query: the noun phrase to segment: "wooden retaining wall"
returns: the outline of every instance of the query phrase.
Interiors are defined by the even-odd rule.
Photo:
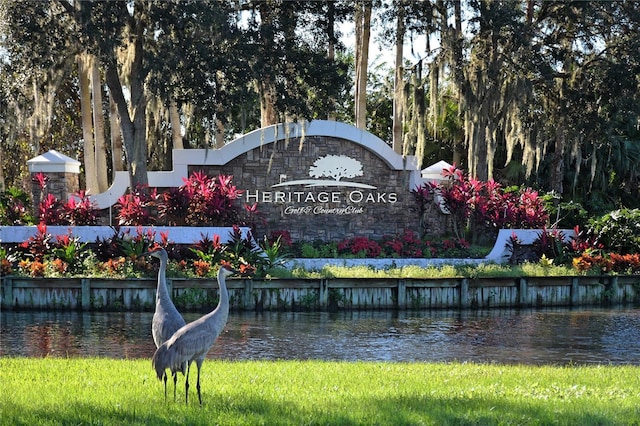
[[[256,311],[269,310],[296,310],[419,309],[575,306],[618,304],[640,302],[640,276],[593,276],[589,277],[569,277],[412,279],[274,279],[266,280],[234,279],[228,280],[232,309]],[[2,277],[1,296],[1,309],[129,310],[154,310],[156,279],[141,279],[119,280],[87,278],[67,279]],[[215,279],[170,279],[169,284],[176,305],[180,310],[189,311],[209,310],[217,303],[218,291]]]

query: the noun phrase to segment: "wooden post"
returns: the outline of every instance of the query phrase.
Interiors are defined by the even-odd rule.
[[[328,279],[322,279],[320,280],[319,291],[319,298],[320,308],[322,309],[326,309],[328,305]]]
[[[82,311],[86,311],[90,310],[91,306],[91,286],[90,279],[84,277],[81,281],[81,299]]]
[[[13,308],[13,282],[12,278],[6,277],[2,277],[3,287],[3,291],[4,295],[1,304],[2,308],[10,310]]]
[[[464,277],[461,281],[460,286],[460,307],[463,308],[468,308],[470,307],[469,296],[469,279]]]
[[[574,306],[578,305],[579,301],[579,278],[575,277],[571,279],[571,284],[570,295],[571,305]]]
[[[527,306],[531,303],[530,302],[528,295],[528,284],[527,279],[523,277],[519,279],[519,294],[518,292],[520,306]]]
[[[251,298],[253,290],[253,280],[249,279],[244,279],[244,293],[242,304],[242,309],[247,310],[251,303]],[[255,305],[254,308],[255,310]]]
[[[405,309],[407,308],[406,299],[406,285],[405,280],[401,279],[399,279],[397,285],[397,295],[396,308],[399,309]]]
[[[618,283],[618,278],[617,276],[613,276],[609,278],[609,294],[611,294],[610,299],[610,303],[619,303],[621,300]]]

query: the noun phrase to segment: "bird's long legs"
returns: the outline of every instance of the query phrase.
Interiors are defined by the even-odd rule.
[[[200,371],[203,360],[196,360],[197,370],[197,382],[196,386],[200,405],[202,406],[201,388],[200,383]],[[189,362],[187,368],[187,372],[185,380],[185,403],[188,404],[189,375],[191,362]]]
[[[187,371],[185,381],[185,404],[188,404],[189,383],[189,375],[191,363],[190,361],[187,366]]]
[[[200,383],[200,371],[202,363],[202,362],[198,360],[196,361],[197,367],[197,389],[199,401],[200,405],[202,406],[201,388]]]
[[[164,387],[164,391],[165,401],[166,403],[167,395],[167,376],[166,371],[163,375]]]
[[[174,402],[176,401],[177,383],[177,372],[172,372],[173,379],[174,385]],[[165,389],[165,401],[166,399],[166,388]],[[165,386],[166,387],[166,383]]]
[[[177,372],[172,372],[172,374],[174,385],[174,402],[176,401],[177,387]],[[167,386],[168,376],[165,371],[163,377],[164,385],[164,389],[165,403],[167,399]]]

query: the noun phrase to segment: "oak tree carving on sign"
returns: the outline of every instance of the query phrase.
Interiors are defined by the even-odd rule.
[[[339,182],[343,178],[353,178],[363,175],[362,164],[358,161],[352,158],[342,155],[326,155],[326,156],[318,158],[310,168],[309,175],[314,178],[329,177]]]

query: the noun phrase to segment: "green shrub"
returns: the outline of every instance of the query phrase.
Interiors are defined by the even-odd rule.
[[[306,258],[319,258],[319,251],[310,243],[303,243],[300,250],[301,252],[301,257]]]
[[[590,221],[588,232],[593,236],[596,242],[602,244],[605,250],[622,254],[636,253],[640,253],[640,209],[619,209],[606,214],[599,218]]]
[[[9,188],[4,192],[0,193],[0,225],[9,225],[13,226],[18,225],[28,225],[34,223],[34,219],[31,213],[31,205],[29,195],[25,192],[16,188]]]

